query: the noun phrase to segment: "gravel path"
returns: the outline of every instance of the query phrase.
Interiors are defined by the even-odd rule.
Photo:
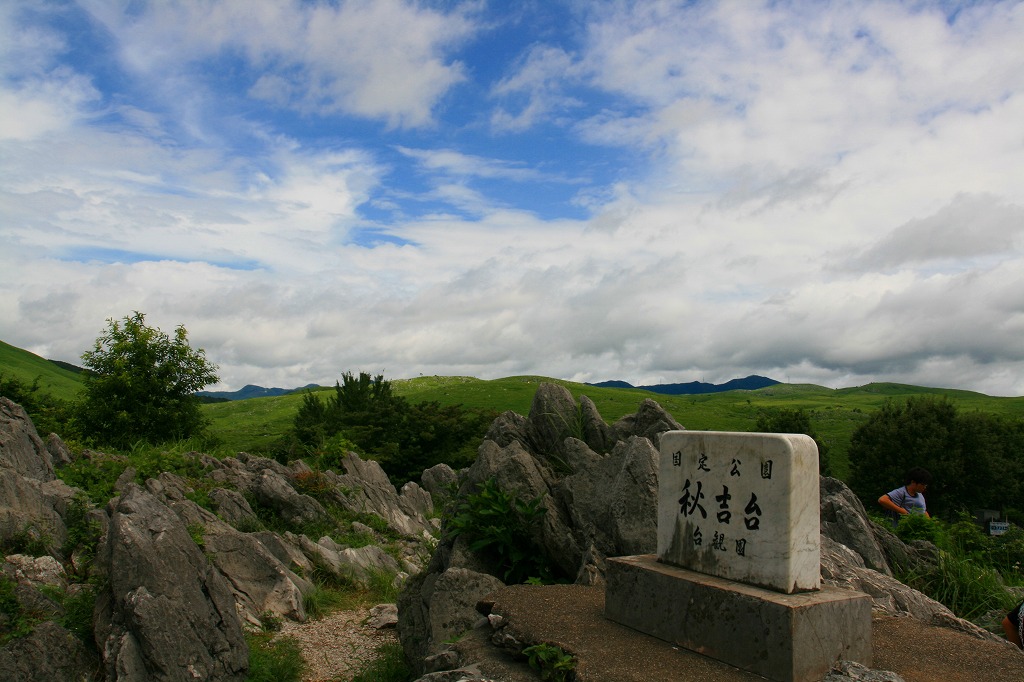
[[[298,642],[307,664],[307,670],[302,682],[330,682],[348,680],[376,657],[376,651],[380,645],[398,641],[394,628],[378,630],[363,624],[369,614],[369,607],[353,610],[337,611],[323,618],[300,623],[288,621],[283,624],[280,636],[290,636]]]

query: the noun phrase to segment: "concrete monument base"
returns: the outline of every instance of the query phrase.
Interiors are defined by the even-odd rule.
[[[607,559],[605,617],[623,625],[779,682],[816,682],[824,678],[836,660],[851,660],[870,667],[872,663],[871,598],[863,593],[826,586],[817,591],[785,594],[661,563],[654,554]]]

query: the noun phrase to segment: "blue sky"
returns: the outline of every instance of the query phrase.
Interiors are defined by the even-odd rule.
[[[637,384],[729,379],[754,373],[786,381],[842,387],[884,380],[1024,396],[1024,4],[1017,2],[584,2],[201,0],[150,2],[9,0],[0,14],[0,339],[50,358],[76,362],[111,319],[139,310],[166,331],[181,323],[220,368],[223,389],[332,383],[345,371],[382,372],[391,379],[428,374],[498,377],[532,373],[581,381],[621,379]]]

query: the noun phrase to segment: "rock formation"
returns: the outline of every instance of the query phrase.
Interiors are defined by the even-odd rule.
[[[659,444],[661,432],[683,428],[654,401],[645,400],[636,413],[606,426],[586,398],[577,404],[565,388],[545,383],[538,390],[528,418],[507,411],[492,423],[473,465],[461,474],[456,505],[489,481],[522,500],[540,500],[545,511],[537,543],[564,578],[583,586],[603,583],[606,557],[656,552]],[[907,566],[922,559],[919,554],[867,518],[863,505],[840,480],[821,477],[822,579],[829,584],[864,591],[873,598],[874,610],[879,614],[911,616],[930,624],[951,627],[978,637],[998,639],[993,634],[955,616],[947,608],[892,578],[892,565]],[[463,655],[468,648],[448,645],[455,634],[483,621],[474,604],[502,581],[489,560],[470,551],[467,539],[442,527],[439,547],[426,571],[410,579],[399,599],[399,632],[407,657],[428,680],[445,668],[471,671],[474,662]],[[854,679],[838,672],[830,680]],[[513,642],[511,649],[521,650],[525,643]],[[493,641],[496,646],[509,646],[509,642]]]
[[[69,510],[77,492],[57,479],[53,468],[72,462],[70,450],[53,434],[44,445],[21,406],[0,398],[0,541],[6,547],[28,545],[41,556],[11,555],[4,560],[1,587],[12,594],[0,618],[0,635],[11,635],[0,651],[0,679],[37,680],[245,680],[249,656],[243,633],[266,618],[306,619],[304,596],[314,589],[311,576],[319,570],[344,581],[367,584],[379,574],[401,577],[422,570],[422,558],[434,547],[431,495],[413,482],[397,491],[377,463],[347,454],[341,472],[315,472],[300,461],[287,466],[270,459],[242,454],[222,460],[199,453],[190,454],[214,486],[205,493],[204,507],[194,500],[203,498],[183,478],[167,472],[140,485],[129,467],[116,483],[121,494],[88,515],[102,536],[86,576],[101,587],[93,594],[91,585],[73,582],[64,566],[76,573],[88,563],[84,557],[64,556]],[[62,626],[65,610],[39,588],[66,594],[95,595],[90,628],[77,634]],[[374,544],[344,545],[332,538],[354,535],[379,540],[378,532],[362,522],[341,529],[329,506],[363,519],[399,538],[401,561]],[[434,472],[436,482],[455,476],[442,468]],[[83,453],[98,462],[112,459],[101,453]]]

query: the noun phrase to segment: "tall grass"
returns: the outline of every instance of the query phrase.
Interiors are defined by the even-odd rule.
[[[401,644],[395,642],[381,645],[377,650],[377,657],[364,668],[351,678],[351,682],[410,682],[414,677],[413,672],[407,663]],[[337,682],[341,682],[340,678]]]

